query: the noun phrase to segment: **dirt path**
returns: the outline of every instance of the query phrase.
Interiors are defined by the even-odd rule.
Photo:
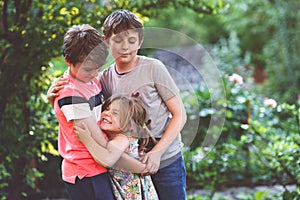
[[[279,185],[276,185],[272,186],[257,186],[252,188],[246,187],[239,187],[229,188],[221,191],[217,191],[213,197],[213,199],[234,199],[245,199],[246,194],[247,195],[251,195],[258,194],[258,192],[262,192],[259,194],[263,195],[265,193],[269,195],[278,195],[282,194],[285,190],[283,186]],[[211,192],[208,190],[196,190],[192,191],[188,191],[187,193],[188,197],[192,199],[193,197],[202,196],[209,196]],[[286,186],[286,188],[290,191],[294,191],[297,187],[293,185]]]

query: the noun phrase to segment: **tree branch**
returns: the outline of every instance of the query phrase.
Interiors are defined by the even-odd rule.
[[[3,15],[2,13],[3,18],[1,19],[3,19],[2,24],[3,22],[4,31],[7,32],[8,32],[8,16],[7,12],[8,6],[8,0],[4,0],[4,3],[2,11]]]

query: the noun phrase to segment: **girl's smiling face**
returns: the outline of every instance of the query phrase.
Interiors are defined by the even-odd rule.
[[[101,113],[100,126],[100,127],[105,133],[110,134],[116,134],[121,132],[120,125],[120,100],[116,100],[112,102],[111,103],[108,107],[107,105],[106,109]]]

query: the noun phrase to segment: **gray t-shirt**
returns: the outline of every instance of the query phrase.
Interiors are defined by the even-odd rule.
[[[136,67],[130,72],[123,74],[117,74],[115,67],[115,63],[105,70],[103,72],[100,76],[100,80],[104,96],[107,98],[112,95],[119,94],[130,95],[138,93],[147,107],[151,122],[149,127],[153,135],[157,138],[161,138],[171,116],[164,102],[165,101],[179,94],[179,90],[162,62],[156,59],[143,56],[139,56],[139,61]],[[161,161],[168,160],[178,154],[182,149],[181,134],[179,133],[177,137],[162,156]],[[165,165],[161,162],[161,168]]]

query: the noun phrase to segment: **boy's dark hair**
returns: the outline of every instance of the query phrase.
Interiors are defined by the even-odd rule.
[[[67,32],[64,37],[63,46],[63,55],[67,61],[74,65],[79,62],[83,62],[87,60],[91,61],[99,66],[101,66],[105,64],[108,53],[107,46],[105,45],[103,37],[96,29],[89,25],[73,25]]]
[[[139,41],[140,43],[143,39],[144,35],[144,27],[142,23],[138,17],[134,14],[131,12],[127,10],[116,10],[108,16],[104,22],[104,28],[103,32],[107,39],[109,39],[112,35],[113,34],[118,34],[122,32],[126,31],[130,29],[135,29],[138,33],[139,37]]]

